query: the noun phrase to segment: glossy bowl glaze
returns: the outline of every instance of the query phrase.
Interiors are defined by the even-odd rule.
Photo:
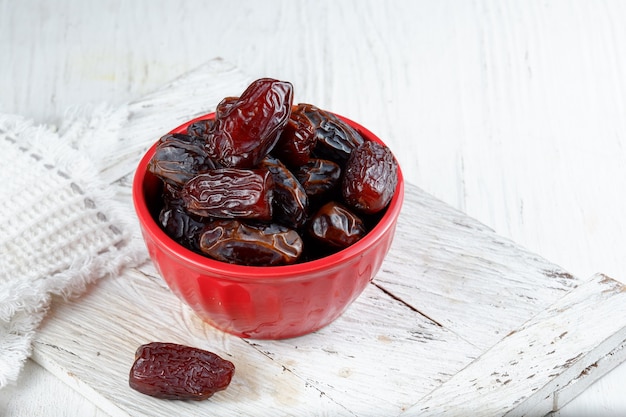
[[[300,336],[320,329],[338,318],[363,291],[379,270],[392,242],[404,195],[404,180],[398,167],[398,184],[393,198],[381,220],[368,234],[355,244],[339,252],[317,260],[284,266],[264,267],[235,265],[210,259],[185,248],[166,235],[155,220],[159,205],[161,182],[146,169],[155,152],[156,142],[140,161],[133,182],[133,201],[147,249],[156,268],[173,292],[186,303],[205,321],[222,330],[245,338],[278,339]],[[374,134],[358,124],[340,116],[345,121],[361,133],[364,138],[382,143]],[[209,118],[212,114],[194,119],[173,130],[173,134],[183,132],[189,124],[197,120]]]

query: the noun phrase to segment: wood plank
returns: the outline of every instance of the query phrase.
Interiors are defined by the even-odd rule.
[[[580,280],[542,257],[530,252],[452,207],[445,204],[411,184],[407,184],[404,207],[400,216],[393,246],[375,282],[384,289],[469,342],[483,348],[489,348],[503,337],[579,284]]]
[[[363,294],[339,320],[314,334],[282,341],[254,341],[253,345],[284,366],[357,415],[397,415],[410,406],[412,400],[423,396],[471,363],[481,353],[480,349],[462,340],[451,332],[416,313],[371,284]]]
[[[626,333],[626,286],[603,275],[599,274],[566,295],[503,339],[474,362],[408,410],[407,415],[441,416],[465,416],[470,414],[522,416],[527,415],[545,415],[561,403],[553,398],[557,390],[562,399],[562,390],[574,381],[580,383],[580,377],[591,370],[599,359],[609,354],[624,360],[626,353],[622,348]]]
[[[223,415],[299,415],[324,410],[332,415],[365,415],[372,411],[379,415],[396,415],[470,363],[480,354],[480,350],[463,341],[447,330],[426,319],[372,285],[339,320],[314,334],[283,341],[251,341],[227,335],[202,322],[166,288],[154,269],[148,264],[141,273],[131,271],[118,278],[100,282],[80,303],[59,304],[44,324],[35,342],[35,359],[112,415],[153,416],[202,412]],[[134,392],[126,385],[135,350],[140,344],[156,340],[189,344],[214,351],[234,362],[237,370],[230,387],[207,402],[198,403],[164,402]],[[439,360],[445,351],[446,361]]]
[[[145,416],[213,414],[226,416],[249,415],[290,415],[306,413],[312,403],[321,410],[331,410],[345,414],[349,414],[327,396],[271,359],[242,339],[228,335],[202,323],[179,303],[177,298],[163,287],[159,278],[131,271],[119,277],[99,282],[79,303],[62,303],[45,322],[35,342],[35,359],[62,380],[68,383],[112,416]],[[210,350],[232,361],[236,367],[236,375],[228,389],[203,402],[162,401],[133,391],[128,385],[128,374],[138,345],[152,341],[167,341],[187,344]]]
[[[619,365],[624,362],[626,355],[626,338],[612,350],[604,356],[589,365],[576,377],[566,384],[558,388],[553,394],[553,411],[559,410],[583,392],[602,377]],[[592,416],[595,413],[587,413]]]

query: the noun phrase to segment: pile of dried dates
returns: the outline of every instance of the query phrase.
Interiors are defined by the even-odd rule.
[[[185,133],[168,134],[160,138],[154,155],[149,164],[149,170],[163,181],[163,205],[160,209],[158,222],[168,235],[185,247],[214,259],[234,264],[264,266],[285,265],[317,259],[352,245],[364,236],[379,220],[392,198],[398,181],[397,163],[390,150],[377,142],[365,140],[358,131],[333,114],[309,104],[293,104],[293,88],[290,83],[267,78],[254,81],[239,97],[226,97],[217,106],[214,118],[197,121],[189,125]]]

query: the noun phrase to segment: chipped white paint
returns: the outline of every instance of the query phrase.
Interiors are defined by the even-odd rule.
[[[541,416],[558,409],[571,382],[577,380],[579,384],[583,376],[593,371],[598,362],[610,354],[624,356],[624,351],[618,352],[626,340],[626,328],[622,319],[606,320],[607,317],[626,317],[626,286],[603,275],[597,275],[587,282],[581,284],[487,350],[473,363],[459,372],[407,411],[407,415],[450,416],[466,416],[470,414],[520,416]],[[559,397],[555,398],[553,393],[559,391]]]

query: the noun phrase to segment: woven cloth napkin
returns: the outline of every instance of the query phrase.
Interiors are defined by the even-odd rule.
[[[70,109],[57,126],[38,125],[20,116],[0,114],[0,388],[16,381],[25,361],[32,352],[32,341],[47,311],[54,307],[54,297],[78,299],[89,284],[99,279],[118,274],[147,260],[147,252],[141,238],[130,195],[130,185],[134,169],[147,148],[163,134],[187,120],[212,111],[222,98],[242,91],[250,80],[234,66],[220,58],[216,58],[177,78],[149,94],[116,108],[104,105]]]
[[[88,284],[100,278],[119,273],[125,267],[135,265],[146,259],[143,251],[133,243],[129,227],[130,215],[115,201],[111,188],[98,177],[98,165],[85,154],[72,146],[71,140],[78,126],[69,121],[67,134],[63,135],[51,127],[38,125],[22,117],[0,114],[0,388],[16,380],[25,360],[31,354],[31,341],[54,296],[74,297],[82,293]],[[117,132],[111,130],[109,125],[102,125],[102,129],[95,128],[91,139],[113,143]]]

